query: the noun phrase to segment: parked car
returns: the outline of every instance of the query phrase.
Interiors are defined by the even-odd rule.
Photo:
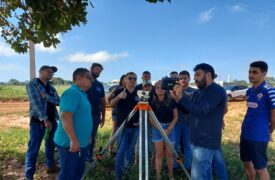
[[[106,105],[109,106],[108,97],[109,99],[110,94],[113,89],[118,87],[118,85],[111,85],[113,86],[109,86],[105,88],[105,97]]]
[[[227,96],[227,100],[230,101],[237,98],[241,98],[245,100],[246,96],[246,92],[248,88],[248,86],[242,85],[225,85],[224,88],[226,90]]]

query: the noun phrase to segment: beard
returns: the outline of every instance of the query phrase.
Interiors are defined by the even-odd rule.
[[[204,76],[202,80],[198,81],[195,81],[196,84],[199,89],[204,89],[205,88],[207,84],[206,81],[206,77]]]
[[[96,80],[99,76],[99,74],[96,74],[92,72],[91,74]]]

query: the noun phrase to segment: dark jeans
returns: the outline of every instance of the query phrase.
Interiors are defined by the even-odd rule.
[[[37,160],[38,154],[40,147],[45,131],[45,127],[43,123],[31,123],[30,126],[30,138],[28,144],[28,148],[25,161],[25,174],[27,179],[33,179],[33,176],[35,172],[35,165]],[[52,124],[52,129],[50,132],[49,137],[47,141],[45,141],[45,145],[46,163],[47,167],[49,168],[55,165],[54,155],[54,151],[55,145],[53,139],[57,126],[57,122],[55,120]]]
[[[123,173],[124,168],[128,168],[127,169],[131,166],[131,163],[133,158],[135,146],[136,143],[139,135],[139,129],[138,127],[136,128],[126,128],[123,135],[121,135],[121,143],[118,150],[117,151],[116,159],[115,163],[116,179],[121,179],[121,177]]]
[[[100,122],[100,117],[93,117],[93,126],[92,135],[91,133],[92,140],[91,144],[89,144],[87,148],[87,152],[86,156],[87,160],[91,160],[93,157],[93,153],[96,142],[96,137],[98,129]]]
[[[185,168],[191,168],[192,160],[191,140],[190,133],[190,125],[188,124],[181,123],[177,123],[175,126],[176,137],[175,150],[178,152],[182,152],[180,153],[184,154],[184,164]],[[175,159],[174,163],[174,167],[177,168],[178,166],[178,164]]]
[[[69,148],[68,147],[64,147],[57,145],[57,146],[59,153],[60,162],[61,170],[58,179],[61,180],[79,180],[82,178],[85,168],[86,150],[88,148],[81,148],[81,151],[75,153],[69,152]]]

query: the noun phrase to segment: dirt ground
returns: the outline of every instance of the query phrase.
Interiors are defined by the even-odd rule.
[[[7,103],[0,103],[0,131],[4,128],[18,126],[16,127],[29,128],[29,119],[28,115],[29,103],[27,102],[11,102]],[[229,128],[229,124],[236,123],[236,124],[230,127],[240,128],[241,124],[240,120],[233,121],[231,120],[237,117],[242,119],[246,110],[246,106],[244,101],[236,101],[228,103],[228,108],[229,110],[225,117],[225,126]],[[5,179],[14,179],[15,176],[17,180],[18,179],[24,179],[24,165],[17,162],[16,158],[5,160],[5,164],[0,167],[3,171],[2,178]],[[37,167],[37,171],[40,171],[40,177],[36,177],[36,179],[57,179],[57,175],[53,175],[49,176],[46,172],[46,168],[44,164],[41,167]],[[106,123],[105,127],[111,128],[111,122],[110,118],[111,116],[111,112],[109,107],[106,114]],[[232,134],[232,137],[227,138],[239,138],[239,136],[235,134]],[[1,180],[1,175],[0,178]]]

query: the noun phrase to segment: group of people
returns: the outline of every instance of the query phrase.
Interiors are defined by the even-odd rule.
[[[224,117],[228,110],[227,105],[227,96],[225,91],[221,86],[214,82],[216,75],[212,66],[202,62],[194,67],[194,78],[197,89],[189,87],[190,75],[188,71],[182,71],[178,74],[175,70],[169,76],[178,80],[176,84],[171,91],[163,89],[161,79],[152,86],[150,72],[145,70],[142,76],[142,83],[137,85],[137,75],[133,72],[128,72],[120,78],[119,86],[112,91],[108,99],[109,103],[112,108],[113,135],[139,102],[137,90],[150,91],[149,104],[156,116],[158,121],[177,152],[184,155],[184,166],[191,175],[192,180],[213,179],[212,173],[214,169],[219,179],[228,179],[226,167],[223,159],[221,141],[222,131],[225,126]],[[30,138],[25,165],[26,179],[32,179],[35,171],[35,165],[39,150],[45,131],[49,130],[49,138],[45,139],[47,166],[47,173],[59,172],[59,179],[81,179],[85,168],[85,161],[93,161],[93,154],[98,126],[104,126],[105,118],[105,96],[103,86],[97,79],[103,69],[101,64],[93,63],[90,70],[83,68],[76,69],[73,74],[73,85],[63,93],[60,99],[50,81],[57,68],[53,66],[41,66],[38,77],[31,81],[27,86],[27,91],[30,101]],[[250,64],[249,71],[249,81],[253,84],[246,93],[247,101],[247,111],[242,126],[240,141],[240,157],[243,162],[248,179],[253,180],[258,173],[260,179],[270,179],[267,169],[267,146],[275,127],[275,89],[265,81],[268,65],[263,61],[255,61]],[[139,134],[139,115],[137,112],[124,126],[122,132],[116,137],[115,179],[119,180],[129,172],[136,158],[135,151]],[[150,125],[149,132],[150,149],[156,172],[156,179],[161,180],[163,157],[167,157],[168,179],[174,179],[174,171],[179,167],[174,159],[172,150],[162,136],[158,127],[149,115]],[[55,145],[59,152],[60,168],[55,165],[54,156]],[[60,108],[59,117],[56,108],[59,104]],[[109,148],[114,150],[114,143]]]

